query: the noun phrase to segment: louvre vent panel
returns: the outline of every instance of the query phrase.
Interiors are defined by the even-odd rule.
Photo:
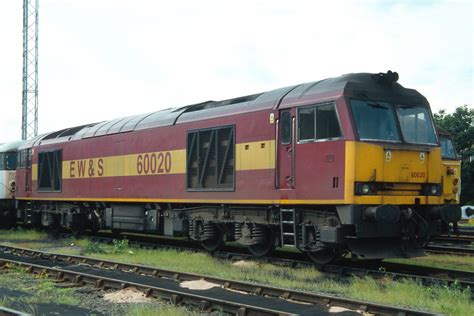
[[[187,132],[187,190],[234,190],[235,160],[235,126],[226,126]]]

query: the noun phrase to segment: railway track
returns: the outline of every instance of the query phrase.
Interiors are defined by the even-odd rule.
[[[29,272],[45,274],[61,282],[67,282],[83,285],[87,284],[102,288],[122,289],[128,287],[133,287],[142,291],[148,296],[164,299],[176,304],[184,304],[198,307],[202,310],[218,310],[237,315],[289,315],[294,314],[313,315],[317,312],[327,311],[330,306],[342,307],[355,311],[381,315],[434,315],[427,312],[342,298],[324,294],[291,290],[268,286],[174,271],[139,265],[129,264],[80,256],[65,255],[7,246],[1,246],[0,259],[0,267],[7,269],[13,266],[25,267]],[[185,290],[179,287],[180,282],[202,280],[219,286],[209,291],[197,291]]]
[[[338,263],[321,266],[317,265],[310,260],[305,255],[301,253],[278,251],[272,257],[256,257],[246,252],[245,248],[235,247],[230,246],[225,248],[225,251],[217,251],[209,254],[214,257],[220,259],[237,261],[242,260],[250,260],[263,263],[270,263],[276,265],[292,267],[296,268],[301,267],[311,267],[316,268],[322,272],[341,277],[354,276],[361,277],[370,276],[375,278],[408,279],[415,280],[421,284],[427,286],[438,284],[445,284],[450,285],[455,283],[462,287],[471,289],[474,297],[474,272],[458,270],[453,270],[397,263],[373,261],[354,261],[346,259]],[[132,234],[120,235],[120,237],[128,240],[130,245],[142,248],[153,249],[170,249],[182,251],[201,252],[207,252],[193,243],[189,243],[183,240],[171,240],[164,238],[153,238]],[[112,243],[113,239],[119,237],[104,233],[90,238],[99,242]],[[158,239],[160,243],[155,243]]]
[[[427,286],[434,284],[451,284],[456,283],[464,287],[470,287],[473,291],[474,296],[474,272],[468,271],[435,268],[398,263],[360,260],[362,261],[354,261],[347,259],[337,263],[318,266],[303,254],[294,252],[276,251],[272,257],[256,257],[246,252],[245,248],[235,247],[225,247],[225,251],[217,251],[210,254],[216,258],[236,261],[241,260],[250,260],[265,263],[269,263],[282,266],[297,267],[314,267],[324,272],[341,276],[371,276],[377,278],[389,277],[393,279],[410,279],[415,280]],[[127,239],[131,245],[143,248],[156,249],[167,249],[182,250],[196,252],[207,252],[192,243],[187,243],[183,240],[179,240],[179,246],[173,244],[173,239],[163,240],[159,239],[161,244],[154,243],[147,237],[131,234],[121,236]],[[111,243],[112,239],[105,234],[101,236],[92,237],[96,240]]]
[[[429,243],[425,248],[426,252],[436,254],[453,255],[474,256],[474,247],[464,245],[454,244],[448,243],[450,244],[442,243]]]
[[[463,244],[469,244],[474,242],[474,234],[472,235],[467,235],[461,234],[459,235],[453,235],[447,236],[449,235],[442,236],[438,236],[434,238],[433,237],[433,241],[438,242],[447,242]]]
[[[459,226],[459,230],[460,234],[469,235],[474,235],[474,226]]]
[[[0,306],[0,316],[31,316],[30,314],[24,313],[20,311]]]

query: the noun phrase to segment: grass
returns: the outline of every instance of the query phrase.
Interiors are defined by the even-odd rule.
[[[139,305],[133,307],[128,311],[127,316],[153,316],[157,315],[164,316],[198,316],[203,314],[191,310],[185,307],[168,305],[165,305],[161,307],[155,307],[147,305]]]
[[[204,253],[195,253],[172,250],[151,250],[129,247],[126,242],[118,241],[111,245],[99,244],[86,239],[70,240],[61,240],[54,244],[54,251],[69,254],[81,254],[93,257],[130,263],[134,263],[185,272],[194,273],[243,281],[265,284],[287,288],[320,292],[356,299],[427,310],[450,315],[474,315],[474,306],[470,297],[471,293],[469,289],[465,290],[456,285],[425,287],[412,280],[394,281],[389,279],[383,280],[376,280],[369,278],[333,279],[312,268],[302,268],[296,269],[252,262],[240,266],[226,260],[218,260]],[[403,262],[424,265],[472,270],[474,266],[474,259],[469,257],[445,256],[430,255],[422,258],[399,260]],[[153,315],[154,311],[146,307],[138,307],[130,311],[131,315]],[[167,313],[171,315],[189,315],[189,311],[175,308],[164,309],[160,315]],[[16,236],[17,242],[29,247],[27,242]],[[50,242],[43,244],[43,248],[52,246]],[[31,244],[36,246],[40,241],[34,240]],[[0,242],[3,235],[0,231]]]
[[[424,257],[405,259],[389,259],[385,261],[394,262],[423,266],[439,268],[449,269],[470,271],[474,271],[474,256],[466,256],[444,255],[436,255],[430,254]]]
[[[79,305],[80,301],[74,297],[74,289],[68,288],[57,288],[54,283],[47,279],[46,276],[38,275],[32,276],[27,274],[24,270],[16,268],[12,268],[8,274],[0,274],[0,281],[1,287],[24,292],[29,294],[21,297],[3,297],[1,302],[3,306],[8,306],[20,300],[22,305],[49,304]],[[25,282],[29,278],[36,279],[36,282]]]
[[[35,230],[34,230],[18,228],[16,229],[4,230],[0,230],[0,240],[14,241],[18,240],[27,241],[42,241],[47,238],[47,234],[46,233]]]

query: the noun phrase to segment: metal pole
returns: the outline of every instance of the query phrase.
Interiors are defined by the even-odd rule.
[[[22,123],[21,127],[23,140],[37,136],[38,132],[38,16],[39,0],[23,0],[23,72],[22,111]]]

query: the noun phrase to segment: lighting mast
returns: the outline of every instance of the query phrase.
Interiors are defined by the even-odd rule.
[[[38,132],[38,6],[39,0],[23,0],[23,74],[22,79],[23,83],[22,96],[22,139],[25,140],[37,136]]]

